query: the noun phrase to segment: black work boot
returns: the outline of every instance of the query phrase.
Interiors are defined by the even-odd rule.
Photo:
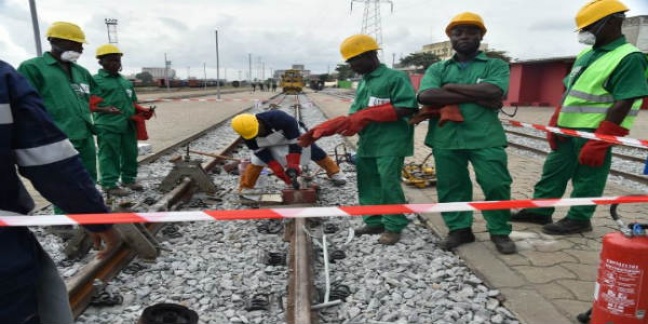
[[[543,225],[548,224],[552,222],[551,216],[541,215],[525,210],[527,209],[523,209],[518,212],[511,215],[510,222],[520,222],[533,223]]]
[[[472,232],[471,228],[465,228],[463,229],[459,229],[450,231],[448,235],[444,241],[440,242],[439,246],[443,249],[449,251],[454,249],[459,246],[464,244],[474,242],[476,238]]]
[[[490,238],[491,240],[494,244],[497,250],[502,254],[512,254],[517,252],[516,246],[514,242],[512,241],[508,235],[491,235]]]
[[[566,217],[554,223],[545,225],[543,226],[542,231],[547,234],[556,235],[563,235],[580,233],[592,231],[591,220],[574,220]]]
[[[367,234],[371,235],[380,234],[384,232],[385,230],[384,226],[380,225],[381,226],[370,227],[366,225],[362,227],[354,230],[355,234],[355,236],[359,236]]]

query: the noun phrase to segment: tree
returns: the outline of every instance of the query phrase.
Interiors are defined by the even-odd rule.
[[[419,53],[414,53],[410,54],[406,57],[401,59],[399,64],[401,67],[414,66],[419,72],[423,72],[431,65],[436,62],[440,61],[439,57],[432,53],[426,52]]]
[[[488,57],[494,58],[498,58],[503,60],[507,62],[508,63],[510,63],[512,59],[510,56],[508,56],[506,51],[488,50],[486,50],[485,53]]]
[[[142,81],[144,83],[153,83],[153,77],[150,73],[145,71],[146,72],[143,72],[136,74],[135,78]]]
[[[353,77],[355,73],[353,72],[348,64],[338,64],[336,68],[336,70],[338,73],[338,80],[345,80],[349,79]]]

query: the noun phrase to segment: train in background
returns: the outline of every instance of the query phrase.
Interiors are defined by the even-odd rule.
[[[305,85],[303,76],[300,70],[290,69],[285,71],[281,77],[280,86],[282,88],[282,92],[286,94],[297,94],[301,93]]]

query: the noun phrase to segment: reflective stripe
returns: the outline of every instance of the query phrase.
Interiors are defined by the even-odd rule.
[[[7,124],[11,124],[13,123],[13,119],[10,104],[6,103],[4,104],[0,104],[0,125]]]
[[[611,103],[615,101],[612,95],[598,95],[590,94],[580,91],[573,89],[569,91],[568,95],[571,96],[585,100],[589,102],[598,103]]]
[[[607,114],[609,107],[585,106],[570,106],[568,107],[562,107],[560,112],[569,113],[590,113],[603,114]],[[636,109],[632,109],[628,112],[627,116],[637,116],[640,111]]]
[[[79,154],[68,139],[66,139],[61,141],[37,147],[25,149],[19,149],[15,150],[18,165],[23,167],[45,165],[67,159]]]

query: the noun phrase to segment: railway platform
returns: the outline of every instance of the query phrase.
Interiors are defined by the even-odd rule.
[[[484,219],[476,212],[473,228],[478,241],[458,248],[457,253],[473,271],[479,274],[490,287],[500,290],[506,307],[517,315],[522,322],[531,324],[550,323],[578,323],[575,316],[588,310],[592,305],[602,239],[603,235],[616,230],[617,226],[611,219],[608,206],[599,206],[593,218],[593,231],[589,233],[564,236],[552,236],[541,233],[541,225],[518,223],[513,223],[512,239],[516,242],[518,253],[511,255],[498,254],[489,238]],[[539,178],[544,157],[534,159],[518,154],[511,148],[508,152],[510,172],[513,178],[512,199],[531,199],[534,185]],[[510,119],[531,123],[545,124],[553,112],[553,108],[520,107],[516,116]],[[646,206],[639,204],[619,205],[619,214],[625,222],[636,221],[648,222]],[[438,201],[435,188],[419,189],[407,186],[405,191],[410,203],[425,203]],[[411,158],[420,163],[431,150],[422,143],[428,126],[423,123],[417,126],[415,132],[415,156]],[[313,101],[327,101],[325,114],[330,118],[346,114],[349,102],[332,103],[330,98],[314,94]],[[629,136],[642,139],[648,138],[648,112],[641,111]],[[646,193],[630,189],[624,182],[609,181],[604,196],[615,196]],[[422,215],[426,222],[439,236],[444,237],[448,232],[439,213]],[[568,208],[555,208],[554,221],[563,218]],[[474,200],[483,200],[482,192],[475,182]],[[512,107],[506,107],[505,111],[511,111]]]

